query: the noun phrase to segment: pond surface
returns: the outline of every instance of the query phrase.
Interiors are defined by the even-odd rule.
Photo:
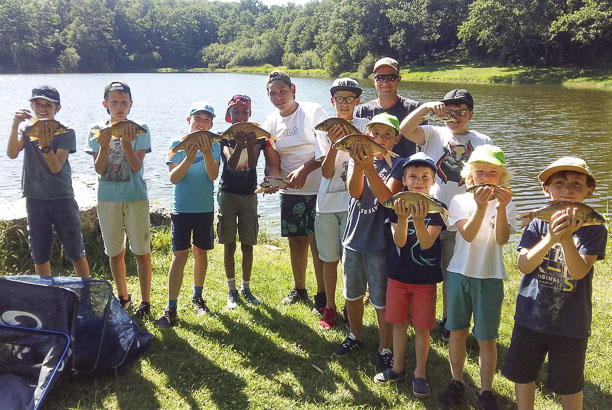
[[[118,74],[0,75],[0,173],[0,218],[22,210],[20,183],[22,168],[22,155],[16,160],[10,160],[4,153],[15,109],[28,108],[31,89],[42,84],[54,85],[61,94],[62,108],[56,119],[73,126],[77,135],[77,152],[69,157],[74,176],[87,180],[95,179],[92,157],[84,152],[90,124],[108,118],[102,104],[104,86],[111,81],[125,81],[132,89],[134,104],[129,118],[147,123],[151,131],[153,152],[145,156],[144,173],[152,202],[170,207],[172,188],[168,178],[165,152],[171,139],[184,135],[188,130],[186,119],[191,102],[195,100],[207,100],[214,106],[217,115],[213,130],[222,131],[230,125],[224,121],[225,107],[232,95],[239,93],[249,95],[253,102],[251,121],[261,123],[274,108],[266,95],[264,75],[222,73],[131,73]],[[587,202],[601,212],[606,212],[611,195],[612,175],[612,92],[569,89],[557,86],[491,85],[405,82],[400,85],[400,94],[422,102],[441,99],[452,88],[468,88],[475,98],[475,115],[469,127],[490,136],[505,152],[513,177],[511,182],[514,200],[520,212],[541,206],[546,202],[537,180],[537,174],[551,162],[561,156],[574,155],[585,159],[599,181],[594,197]],[[332,116],[335,112],[330,101],[329,87],[334,79],[294,78],[297,90],[297,100],[318,102]],[[261,224],[274,231],[278,231],[279,210],[278,195],[259,196]],[[362,102],[375,97],[375,91],[370,81],[360,81],[364,90]],[[263,154],[259,163],[259,180],[263,175]]]

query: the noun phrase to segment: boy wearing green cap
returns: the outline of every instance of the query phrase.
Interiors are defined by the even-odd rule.
[[[392,367],[393,354],[390,349],[391,345],[392,327],[385,319],[387,274],[386,267],[386,242],[384,234],[385,211],[379,201],[384,201],[402,189],[402,168],[403,158],[393,157],[390,166],[382,154],[373,155],[370,146],[356,140],[351,147],[348,169],[348,189],[350,196],[347,222],[342,243],[345,249],[343,256],[343,264],[344,294],[349,321],[350,333],[343,343],[334,350],[334,356],[344,356],[362,345],[362,325],[364,311],[363,298],[369,284],[371,304],[376,310],[379,333],[379,343],[376,361],[376,371],[380,372]],[[367,125],[368,132],[373,140],[390,151],[399,139],[399,122],[396,117],[386,113],[382,113],[373,117]]]
[[[463,381],[463,370],[466,354],[466,345],[472,314],[474,318],[473,334],[478,339],[481,386],[477,399],[479,408],[498,409],[492,387],[497,359],[496,342],[500,322],[503,297],[503,280],[507,277],[503,262],[502,247],[509,239],[511,233],[516,231],[516,210],[510,190],[503,187],[510,178],[503,151],[497,147],[487,144],[475,148],[461,174],[468,187],[477,186],[475,192],[456,195],[451,201],[449,208],[449,228],[458,230],[454,253],[449,265],[445,281],[447,289],[448,314],[446,326],[450,331],[449,352],[452,381],[439,399],[441,405],[454,406],[465,402],[465,389]]]

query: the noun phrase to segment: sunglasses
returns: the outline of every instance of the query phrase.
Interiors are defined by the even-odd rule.
[[[374,75],[373,77],[376,82],[381,82],[388,81],[392,82],[397,80],[400,77],[396,74],[376,74],[378,75]]]
[[[465,117],[469,112],[469,110],[451,110],[447,109],[446,111],[452,116],[456,118],[459,117]]]
[[[338,104],[345,104],[343,103],[349,104],[353,103],[356,99],[358,97],[349,96],[345,97],[341,96],[335,96],[337,97],[333,97],[335,102]]]
[[[231,98],[231,102],[236,102],[251,103],[251,99],[248,96],[244,95],[235,95]]]

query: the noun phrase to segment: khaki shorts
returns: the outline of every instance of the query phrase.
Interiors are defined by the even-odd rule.
[[[105,248],[105,252],[110,258],[119,255],[125,248],[126,231],[130,242],[130,248],[135,255],[144,255],[150,253],[150,228],[149,205],[148,200],[124,202],[98,201],[97,208],[97,212]]]
[[[217,196],[218,206],[219,204],[218,212],[217,235],[220,244],[228,244],[236,242],[236,234],[238,233],[240,242],[246,245],[256,245],[257,241],[259,226],[258,221],[257,206],[258,202],[255,194],[242,195],[220,191]]]

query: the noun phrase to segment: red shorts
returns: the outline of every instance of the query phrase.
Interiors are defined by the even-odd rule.
[[[436,284],[417,285],[419,284],[406,284],[392,279],[388,279],[386,298],[386,306],[385,319],[388,323],[395,324],[403,323],[411,320],[414,327],[421,329],[430,330],[435,329],[436,290]]]

